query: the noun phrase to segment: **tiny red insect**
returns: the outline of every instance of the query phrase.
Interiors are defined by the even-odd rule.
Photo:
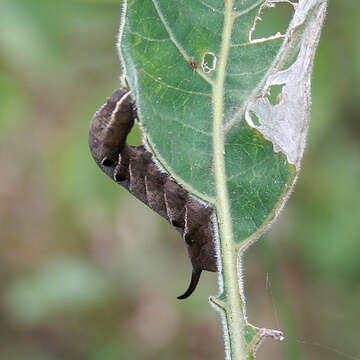
[[[193,60],[189,60],[189,63],[191,67],[195,70],[197,70],[197,65]]]

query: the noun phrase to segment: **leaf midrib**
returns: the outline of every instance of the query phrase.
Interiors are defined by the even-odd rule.
[[[233,27],[235,19],[233,11],[234,0],[227,0],[225,4],[224,21],[220,51],[216,76],[215,87],[213,87],[213,155],[214,173],[216,193],[216,214],[218,221],[220,240],[222,275],[227,299],[226,314],[231,320],[226,323],[229,328],[229,332],[232,358],[240,360],[247,358],[245,353],[246,345],[243,334],[245,325],[241,298],[239,293],[237,263],[238,259],[234,239],[233,226],[226,174],[225,155],[225,134],[223,128],[224,100],[224,87],[226,75],[226,68],[228,61],[230,51]]]

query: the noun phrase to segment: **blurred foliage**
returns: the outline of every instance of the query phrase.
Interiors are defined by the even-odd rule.
[[[90,156],[87,144],[88,125],[93,113],[119,85],[120,68],[115,45],[121,5],[118,0],[1,0],[0,5],[0,269],[0,358],[18,360],[99,359],[223,359],[223,349],[220,319],[206,304],[208,295],[218,293],[215,274],[205,274],[197,292],[188,301],[180,302],[175,299],[188,284],[190,268],[180,236],[159,217],[114,184],[99,171]],[[360,190],[360,113],[358,85],[360,81],[360,48],[356,37],[360,32],[360,6],[358,0],[330,1],[329,12],[318,54],[313,79],[313,102],[310,135],[301,175],[293,195],[275,227],[250,250],[245,260],[249,314],[253,323],[284,329],[288,340],[282,344],[268,341],[260,350],[259,359],[343,359],[360,353],[358,338],[360,287]],[[132,142],[139,142],[139,131],[132,135]]]

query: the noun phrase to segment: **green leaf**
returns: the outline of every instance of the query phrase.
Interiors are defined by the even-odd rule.
[[[124,5],[119,37],[119,50],[125,76],[135,97],[145,144],[154,152],[160,164],[183,186],[199,198],[215,205],[219,228],[221,259],[220,297],[211,300],[222,312],[226,319],[232,359],[244,359],[254,355],[256,347],[263,336],[282,337],[278,333],[259,328],[250,339],[247,333],[244,298],[237,276],[241,271],[237,266],[237,255],[242,252],[267,229],[284,204],[298,172],[305,145],[310,98],[310,79],[314,55],[326,8],[326,0],[226,0],[169,1],[165,0],[127,0]],[[276,31],[258,39],[257,26],[265,10],[274,9],[281,3],[289,5],[295,14],[284,34]],[[246,344],[253,347],[244,355]]]
[[[218,1],[217,7],[212,8],[197,0],[189,6],[187,1],[168,2],[164,1],[130,1],[128,7],[128,19],[122,45],[128,77],[138,105],[139,115],[148,143],[164,167],[183,185],[204,200],[214,201],[216,191],[212,169],[213,163],[212,111],[213,101],[213,91],[217,69],[207,74],[201,69],[204,59],[210,53],[216,54],[220,53],[224,11],[223,2]],[[283,38],[258,44],[248,44],[248,32],[263,1],[248,1],[237,9],[239,13],[234,25],[233,36],[224,85],[224,125],[237,121],[237,125],[229,128],[226,139],[226,157],[227,179],[231,200],[232,214],[237,243],[246,239],[259,229],[273,214],[274,208],[294,176],[294,169],[283,154],[274,153],[272,144],[261,136],[257,130],[251,128],[244,120],[244,112],[240,109],[256,88],[272,64],[282,43]],[[188,62],[194,61],[199,68],[196,73]]]

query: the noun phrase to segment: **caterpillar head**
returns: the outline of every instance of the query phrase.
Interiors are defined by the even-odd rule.
[[[103,171],[112,177],[113,172],[118,162],[118,158],[125,146],[127,136],[133,126],[136,113],[130,91],[126,87],[116,91],[107,101],[95,114],[91,122],[89,134],[89,145],[93,157]]]

